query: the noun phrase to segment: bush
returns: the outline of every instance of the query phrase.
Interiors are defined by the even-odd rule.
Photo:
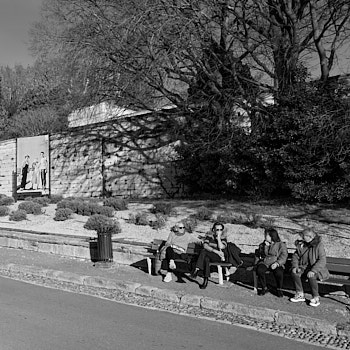
[[[50,199],[50,203],[52,204],[56,204],[64,199],[63,198],[61,195],[51,195],[49,199]]]
[[[42,208],[40,204],[30,201],[24,201],[18,205],[18,209],[20,210],[24,210],[27,214],[31,214],[38,215],[42,214]]]
[[[150,225],[152,228],[156,229],[160,229],[164,227],[165,227],[166,223],[166,217],[165,217],[161,214],[157,213],[156,216],[156,220],[151,222]]]
[[[103,204],[105,206],[113,207],[115,210],[119,211],[123,210],[127,210],[127,207],[128,203],[126,200],[113,197],[109,197],[109,198],[104,199]]]
[[[116,221],[106,216],[98,214],[95,214],[90,217],[89,218],[84,226],[84,228],[88,229],[89,230],[94,230],[98,233],[104,233],[117,234],[121,232],[121,228],[119,222]]]
[[[32,199],[31,200],[31,201],[37,203],[43,207],[49,206],[47,205],[50,203],[50,199],[47,197],[36,197]]]
[[[197,219],[200,220],[204,221],[205,220],[210,220],[212,217],[213,212],[207,208],[205,207],[200,207],[197,211],[196,215],[195,213]]]
[[[113,217],[114,215],[115,209],[113,207],[109,206],[104,206],[96,205],[95,210],[95,214],[98,214],[103,215],[109,217]]]
[[[18,210],[11,212],[9,216],[9,220],[12,221],[19,221],[26,220],[27,218],[27,214],[25,210],[19,209]]]
[[[194,232],[195,229],[197,225],[197,219],[195,217],[191,216],[183,220],[182,221],[186,230],[191,233]]]
[[[1,218],[2,216],[6,216],[9,215],[10,210],[7,206],[1,205],[0,208],[0,214]]]
[[[153,207],[151,208],[151,212],[155,214],[158,213],[165,215],[170,215],[172,211],[172,204],[167,202],[160,202],[153,204]]]
[[[70,219],[73,212],[71,209],[67,208],[60,208],[56,210],[54,220],[57,221],[64,221]]]
[[[11,197],[5,195],[0,198],[0,206],[4,206],[11,205],[14,203],[14,199],[15,198]]]
[[[261,222],[261,216],[255,213],[247,215],[242,213],[232,213],[226,212],[228,213],[224,213],[217,216],[217,221],[227,224],[227,223],[232,224],[243,225],[254,228],[259,227]]]
[[[129,222],[134,224],[136,225],[140,225],[145,226],[150,224],[150,221],[148,217],[147,213],[137,212],[139,213],[134,214],[130,214],[129,217]]]
[[[77,211],[77,201],[73,201],[66,199],[60,200],[62,201],[57,202],[57,209],[62,208],[68,208],[72,210],[75,214]]]

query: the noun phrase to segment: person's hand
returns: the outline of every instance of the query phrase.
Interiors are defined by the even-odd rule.
[[[224,254],[220,249],[219,251],[218,249],[217,254],[221,259],[223,262],[225,259]]]
[[[310,270],[307,274],[308,279],[309,278],[313,278],[315,276],[315,272],[311,271]]]
[[[271,265],[271,269],[273,270],[276,269],[279,265],[277,262],[275,262]]]
[[[294,267],[293,269],[292,267],[292,273],[296,274],[296,273],[300,272],[300,269],[298,267]]]

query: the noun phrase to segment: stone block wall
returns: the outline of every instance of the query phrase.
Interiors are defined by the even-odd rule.
[[[16,171],[16,139],[12,139],[6,141],[0,142],[0,193],[8,196],[12,196],[12,175],[13,171]]]
[[[163,133],[153,132],[155,121],[149,114],[144,116],[128,117],[120,120],[74,128],[63,134],[50,135],[50,175],[51,193],[66,196],[75,196],[94,197],[104,195],[128,198],[153,197],[173,196],[181,193],[182,189],[175,181],[176,170],[175,163],[177,156],[171,143]]]

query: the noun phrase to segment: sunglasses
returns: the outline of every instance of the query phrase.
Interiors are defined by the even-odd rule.
[[[177,228],[179,229],[184,229],[186,227],[182,226],[180,227]]]
[[[215,229],[215,231],[223,231],[223,229]]]

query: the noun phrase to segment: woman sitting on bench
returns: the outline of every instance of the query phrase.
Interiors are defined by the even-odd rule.
[[[258,248],[255,253],[257,260],[256,273],[262,289],[258,295],[265,295],[268,290],[266,282],[266,273],[269,269],[273,273],[277,286],[277,297],[283,297],[282,287],[283,287],[284,266],[286,262],[288,256],[288,252],[286,244],[280,240],[277,230],[273,228],[267,228],[264,233],[265,237],[264,242],[260,244]]]
[[[210,274],[210,263],[224,261],[233,264],[229,271],[229,275],[230,274],[234,273],[239,265],[243,263],[239,256],[240,250],[235,244],[231,242],[227,242],[227,233],[222,223],[216,222],[213,226],[210,232],[207,234],[203,244],[203,249],[202,249],[197,261],[195,270],[192,272],[191,277],[196,278],[199,271],[203,271],[203,282],[200,286],[201,289],[205,289],[207,287]]]
[[[318,289],[318,284],[317,280],[325,280],[329,278],[329,272],[326,266],[326,254],[325,249],[320,237],[312,229],[307,229],[302,232],[302,240],[296,240],[296,250],[292,257],[292,272],[291,274],[295,285],[296,291],[296,295],[289,300],[292,302],[305,302],[303,287],[301,278],[307,278],[311,289],[312,297],[309,303],[310,306],[316,307],[320,305],[320,301]]]
[[[167,267],[167,272],[163,280],[165,282],[172,282],[172,271],[176,269],[175,259],[181,259],[189,262],[189,258],[186,253],[187,249],[189,243],[195,242],[199,242],[199,239],[192,234],[187,231],[183,222],[180,222],[173,226],[170,233],[164,246],[160,252],[160,259],[166,261]]]

